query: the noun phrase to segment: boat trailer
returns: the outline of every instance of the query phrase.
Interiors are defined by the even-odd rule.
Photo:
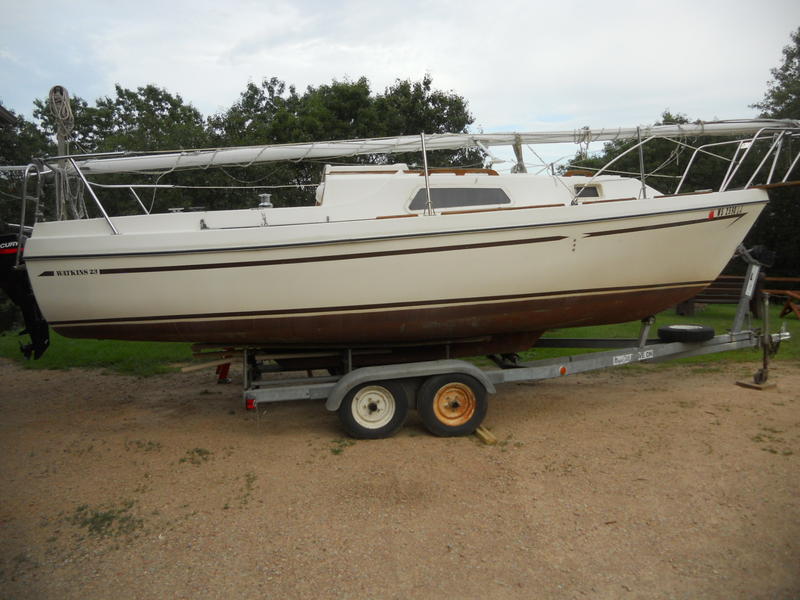
[[[752,387],[764,386],[768,378],[770,357],[776,353],[781,342],[791,338],[784,325],[778,333],[769,333],[769,294],[763,294],[762,326],[760,330],[744,326],[762,265],[740,247],[740,254],[749,264],[733,324],[728,333],[716,335],[711,328],[695,325],[675,325],[659,327],[657,338],[649,338],[655,317],[643,318],[639,335],[637,339],[588,339],[542,338],[534,347],[587,348],[604,350],[525,362],[521,362],[510,356],[491,357],[499,368],[483,369],[468,361],[451,359],[352,368],[352,350],[343,351],[343,374],[314,375],[309,370],[307,376],[294,378],[262,378],[262,374],[286,372],[278,363],[286,359],[316,357],[321,354],[271,354],[249,347],[235,354],[242,357],[244,370],[243,392],[245,408],[258,411],[269,403],[305,399],[324,400],[326,409],[337,412],[346,432],[356,438],[381,438],[390,436],[402,426],[410,409],[415,408],[427,429],[437,436],[467,435],[474,432],[480,425],[487,411],[487,396],[496,392],[496,386],[503,383],[530,382],[642,362],[657,362],[747,348],[760,348],[763,352],[763,364],[753,377]],[[233,354],[202,353],[207,356],[214,354],[221,359],[210,365],[222,365]]]

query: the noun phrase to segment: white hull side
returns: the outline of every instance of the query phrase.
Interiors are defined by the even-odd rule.
[[[36,230],[25,251],[32,285],[43,314],[62,334],[93,337],[105,329],[110,337],[256,343],[310,343],[315,338],[326,343],[378,341],[388,335],[394,342],[524,331],[638,317],[658,304],[653,293],[665,289],[665,303],[705,285],[718,275],[763,208],[767,195],[760,189],[601,204],[398,219],[386,219],[232,229],[201,230],[194,222],[204,215],[158,215],[163,229],[146,232],[141,228],[148,216],[114,219],[122,234],[114,237],[103,230],[105,223],[49,223]],[[553,312],[552,300],[583,299],[590,303],[604,297],[620,306],[593,314],[592,307]],[[368,330],[344,332],[338,323],[345,315],[360,316],[378,338],[372,339]],[[495,304],[500,312],[515,304],[527,303],[524,311],[506,320],[485,317]],[[415,318],[426,310],[439,311],[428,331]],[[545,322],[530,302],[549,301]],[[393,315],[387,328],[374,327],[384,313]],[[637,312],[637,291],[649,294]],[[313,320],[328,316],[328,325],[315,328]],[[226,321],[236,330],[223,340]],[[452,324],[444,323],[449,310],[454,316]]]

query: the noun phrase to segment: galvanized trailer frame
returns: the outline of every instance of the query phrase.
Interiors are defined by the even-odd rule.
[[[609,339],[605,340],[565,339],[546,340],[542,347],[551,346],[550,341],[557,342],[553,347],[590,347],[587,342],[594,342],[596,348],[625,344],[622,348],[538,360],[519,364],[516,368],[484,370],[464,360],[453,359],[358,368],[342,376],[316,376],[266,381],[251,381],[243,393],[248,407],[275,402],[306,399],[326,400],[325,407],[332,412],[338,410],[345,395],[356,386],[373,381],[422,379],[433,375],[457,373],[467,374],[481,381],[488,392],[495,393],[497,384],[541,380],[640,362],[655,362],[741,349],[762,347],[766,338],[757,330],[746,330],[718,335],[705,342],[662,342],[654,339],[643,345],[630,345],[634,340]],[[767,335],[767,345],[773,348],[791,336],[788,332],[782,331]]]
[[[485,395],[496,393],[496,386],[505,383],[542,380],[640,362],[654,362],[747,348],[762,348],[764,365],[753,377],[756,385],[767,381],[769,357],[777,351],[780,343],[791,337],[784,327],[778,333],[769,333],[768,293],[763,296],[764,307],[762,329],[743,328],[761,264],[740,247],[740,253],[749,265],[731,331],[701,341],[674,341],[682,331],[673,331],[669,341],[648,338],[654,317],[643,319],[639,339],[541,339],[536,347],[593,348],[612,348],[607,350],[504,365],[511,368],[482,369],[467,361],[453,359],[351,368],[352,349],[343,353],[345,373],[339,376],[311,376],[289,379],[260,380],[260,372],[279,371],[278,367],[258,369],[257,349],[244,349],[244,398],[247,409],[256,409],[272,402],[306,399],[324,400],[328,411],[338,411],[346,430],[357,437],[385,437],[401,426],[408,408],[417,408],[428,428],[438,435],[457,435],[473,432],[485,415]],[[402,411],[402,418],[394,419],[389,411]],[[471,408],[469,414],[463,414],[466,406]]]

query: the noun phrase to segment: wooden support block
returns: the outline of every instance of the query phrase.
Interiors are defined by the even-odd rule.
[[[777,383],[770,383],[758,384],[754,382],[750,381],[737,381],[735,385],[749,389],[753,389],[761,391],[773,389],[777,387]]]
[[[219,352],[197,352],[193,353],[193,357],[197,359],[221,359],[225,358],[232,359],[241,359],[243,353],[240,351],[221,351]]]
[[[230,363],[232,359],[221,359],[215,361],[187,366],[180,369],[180,372],[187,373],[196,371],[212,367],[216,367],[220,365]]]
[[[484,444],[489,445],[493,445],[497,444],[498,440],[489,430],[482,426],[479,426],[474,433]]]

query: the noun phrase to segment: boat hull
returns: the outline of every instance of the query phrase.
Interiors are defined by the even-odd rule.
[[[716,278],[768,200],[761,189],[593,205],[424,217],[266,227],[204,229],[187,225],[187,215],[163,215],[161,230],[142,233],[136,216],[114,220],[122,235],[101,232],[102,224],[84,225],[86,232],[70,230],[71,222],[49,223],[34,231],[25,254],[32,285],[44,314],[56,331],[70,337],[200,342],[224,345],[301,348],[444,344],[461,341],[474,354],[483,338],[485,348],[529,344],[547,329],[619,322],[646,317],[693,296]]]

